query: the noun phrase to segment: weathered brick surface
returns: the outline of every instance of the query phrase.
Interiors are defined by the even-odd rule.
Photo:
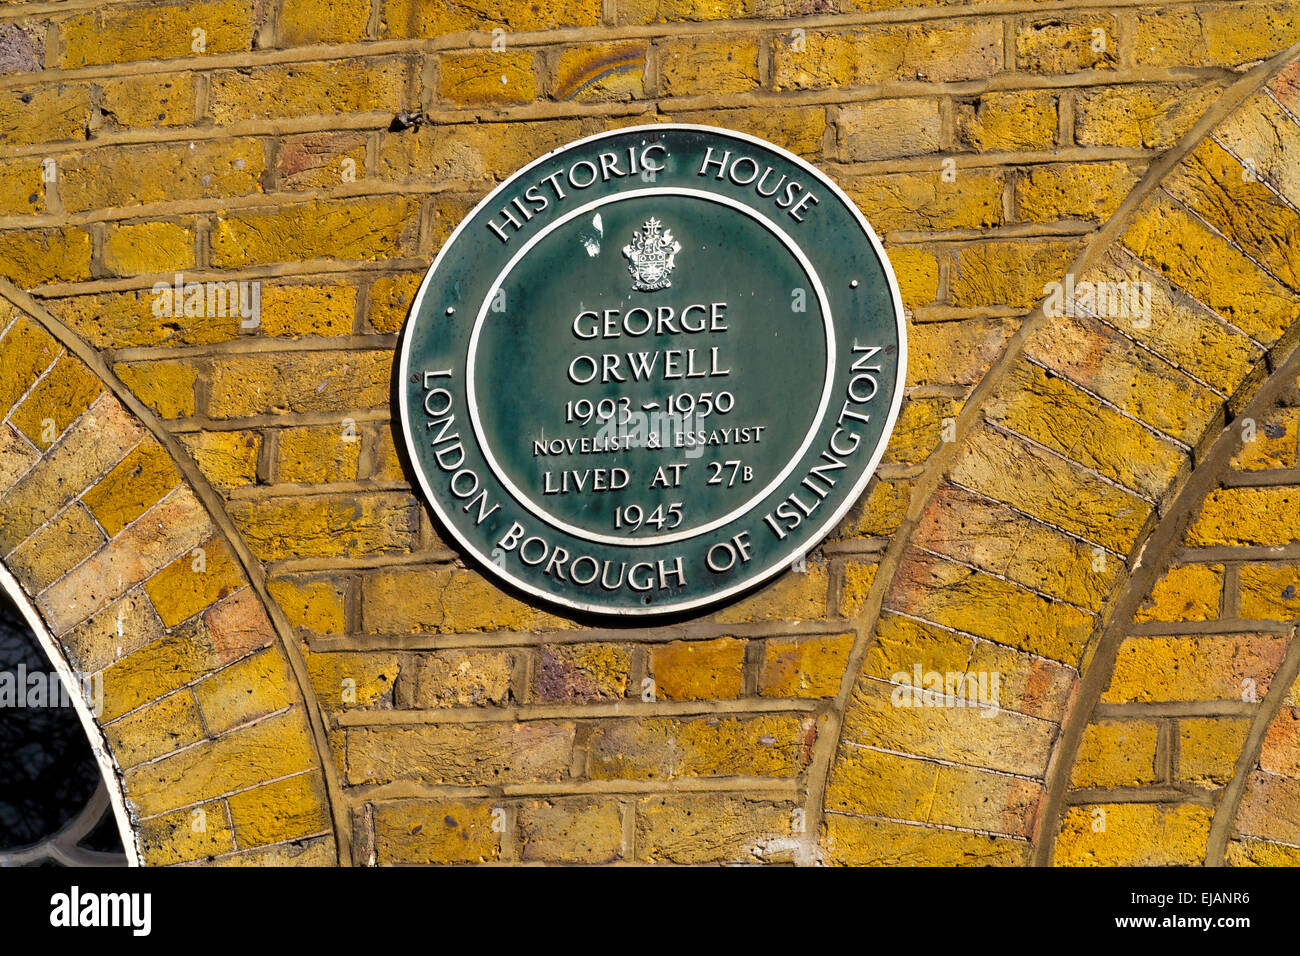
[[[37,321],[0,315],[0,550],[51,621],[76,666],[109,674],[110,729],[150,862],[333,862],[335,818],[380,862],[1025,863],[1049,831],[1059,862],[1203,863],[1211,802],[1231,781],[1242,750],[1261,740],[1227,853],[1230,863],[1287,860],[1298,750],[1286,707],[1259,729],[1245,713],[1268,694],[1299,608],[1294,510],[1296,402],[1278,406],[1191,515],[1177,554],[1135,557],[1220,421],[1231,421],[1265,376],[1265,353],[1295,327],[1300,83],[1293,65],[1227,113],[1218,95],[1247,68],[1300,37],[1295,3],[1172,3],[1134,9],[723,0],[540,1],[153,1],[17,16],[0,50],[8,85],[0,105],[0,275],[35,293],[172,432],[185,453],[175,460]],[[449,548],[415,496],[389,416],[393,347],[427,263],[486,190],[549,148],[617,126],[662,120],[727,126],[771,140],[828,171],[886,239],[909,318],[908,396],[878,478],[823,551],[744,600],[672,626],[599,632],[501,590]],[[1118,241],[1089,253],[1087,279],[1150,283],[1150,323],[1115,314],[1038,316],[1034,310],[1116,212]],[[1052,754],[1130,566],[1160,570],[1115,637],[1117,657],[1076,754]],[[159,315],[153,283],[176,276],[260,283],[261,324],[248,329],[237,315]],[[945,676],[997,678],[997,708],[899,707],[890,697],[919,667]],[[1215,131],[1156,185],[1142,178],[1210,110]],[[1183,788],[1201,803],[1108,801],[1108,789]],[[800,830],[808,795],[828,772],[823,829]],[[843,744],[820,733],[848,676]],[[327,715],[329,753],[319,753],[303,704]],[[1067,796],[1041,828],[1051,766]],[[209,515],[192,482],[211,484],[225,515]],[[306,662],[304,687],[287,664],[285,637]],[[272,615],[247,574],[267,574]],[[1092,807],[1108,810],[1106,835],[1092,831]]]

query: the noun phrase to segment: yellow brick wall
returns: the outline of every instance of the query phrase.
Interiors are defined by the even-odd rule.
[[[173,553],[138,571],[153,624],[116,666],[134,672],[107,732],[121,763],[164,756],[200,780],[239,752],[238,733],[265,770],[279,726],[200,689],[220,673],[278,706],[302,699],[302,746],[285,747],[283,780],[215,792],[159,777],[170,802],[140,803],[141,843],[155,861],[282,857],[368,862],[1042,862],[1060,831],[1058,861],[1070,860],[1081,791],[1220,785],[1243,715],[1141,711],[1169,687],[1148,673],[1090,724],[1081,694],[1137,555],[1225,422],[1248,402],[1296,336],[1294,71],[1276,76],[1300,35],[1300,3],[966,3],[935,0],[547,0],[490,4],[469,0],[217,0],[66,3],[0,7],[0,275],[22,291],[0,343],[0,391],[16,481],[28,456],[51,455],[119,387],[168,441],[105,459],[56,515],[37,509],[20,483],[0,493],[2,558],[46,608],[83,557],[132,546],[133,522],[177,482],[197,489],[221,534],[197,583]],[[415,496],[388,405],[394,347],[420,277],[454,226],[493,185],[545,150],[603,129],[663,121],[709,123],[758,134],[805,157],[843,185],[883,237],[908,308],[908,396],[879,475],[844,524],[797,569],[746,599],[682,623],[638,628],[564,617],[503,591],[461,558]],[[1208,627],[1225,609],[1208,596],[1230,586],[1277,618],[1276,567],[1216,559],[1173,571],[1151,600],[1205,626],[1204,660],[1270,660],[1287,649],[1263,633],[1229,646]],[[1155,283],[1152,324],[1139,329],[1080,318],[1043,319],[1043,286],[1082,266],[1113,277],[1139,273]],[[1182,862],[1210,833],[1205,802],[1125,803],[1109,817],[1157,862]],[[893,675],[917,667],[1001,675],[1000,715],[893,707]],[[222,599],[245,579],[274,632],[277,657],[203,658],[205,637],[185,629]],[[259,283],[262,321],[155,315],[153,286],[184,278]],[[1273,515],[1296,499],[1272,484],[1210,500],[1193,530],[1212,548],[1243,546],[1235,518]],[[21,364],[42,327],[61,329],[95,361]],[[147,681],[175,658],[192,668],[182,692]],[[187,837],[185,814],[206,806],[222,826]],[[1286,469],[1281,439],[1266,438],[1256,463]],[[1148,649],[1160,647],[1150,619],[1136,624]],[[41,564],[56,539],[67,561]]]

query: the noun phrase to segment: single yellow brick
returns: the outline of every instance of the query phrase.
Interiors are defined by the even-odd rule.
[[[182,361],[158,360],[127,364],[121,363],[114,366],[114,372],[129,389],[143,402],[164,418],[178,418],[195,414],[194,388],[198,373],[193,365]]]
[[[655,682],[656,694],[666,699],[684,700],[733,699],[741,694],[743,679],[743,668],[746,642],[729,636],[707,641],[677,641],[652,647],[649,652],[650,672]]]
[[[991,305],[1031,308],[1041,302],[1045,283],[1060,280],[1082,248],[1077,241],[1048,241],[984,242],[964,246],[957,251],[951,285],[953,304],[966,306]]]
[[[367,439],[374,449],[371,472],[367,477],[380,481],[406,481],[407,479],[402,457],[406,451],[399,455],[392,428],[386,424],[378,427],[372,437]]]
[[[826,798],[827,810],[861,813],[898,819],[925,822],[929,820],[939,769],[939,764],[913,757],[862,747],[848,747],[840,751],[830,777]]]
[[[335,425],[306,426],[279,430],[274,481],[292,483],[320,483],[356,480],[361,440],[355,424],[346,422]]]
[[[60,25],[62,48],[60,66],[65,69],[146,59],[188,57],[198,54],[208,55],[252,49],[255,5],[242,0],[211,0],[207,2],[176,4],[156,7],[98,10],[77,15]],[[202,49],[196,49],[195,29],[202,31]]]
[[[266,562],[291,557],[319,557],[410,552],[417,544],[418,517],[414,500],[408,493],[357,492],[322,495],[288,495],[264,498],[232,500],[229,505],[230,516],[256,556]]]
[[[755,0],[627,0],[618,4],[616,17],[619,24],[645,24],[661,22],[688,22],[728,20],[752,17],[758,4]]]
[[[265,169],[265,143],[257,139],[242,138],[222,140],[201,140],[194,143],[180,143],[108,146],[63,162],[59,170],[60,194],[68,211],[130,206],[186,199],[193,200],[248,195],[262,192],[260,178]],[[159,175],[159,169],[167,169],[167,176]]]
[[[416,664],[414,686],[411,690],[411,706],[423,708],[479,706],[505,703],[511,694],[515,657],[509,653],[499,652],[448,651],[420,655]]]
[[[996,20],[974,19],[968,21],[913,25],[877,25],[858,30],[810,31],[801,34],[781,33],[773,38],[772,64],[773,86],[775,90],[816,89],[882,82],[905,78],[938,82],[972,79],[991,75],[1003,67],[1002,31]]]
[[[79,417],[103,393],[103,386],[98,377],[78,359],[65,353],[36,385],[22,402],[10,415],[10,420],[37,448],[44,448],[55,442],[68,426]]]
[[[1098,162],[1094,163],[1051,164],[1032,167],[1017,180],[1015,190],[1017,217],[1023,221],[1050,223],[1065,220],[1104,221],[1112,215],[1137,182],[1140,170],[1121,162]]]
[[[193,695],[189,689],[183,689],[105,725],[105,733],[117,763],[124,768],[157,758],[203,739],[207,736]]]
[[[622,699],[627,693],[630,670],[630,655],[627,646],[601,642],[581,644],[548,644],[543,646],[535,674],[533,691],[539,699],[548,701],[573,700]]]
[[[307,652],[308,672],[318,699],[322,706],[332,710],[391,704],[393,688],[400,669],[396,654],[349,652],[335,652],[321,653]]]
[[[947,182],[934,172],[912,173],[891,173],[857,178],[849,184],[850,195],[876,231],[941,231],[951,229],[981,229],[1003,224],[1004,219],[1003,200],[1007,179],[1005,170],[972,169],[962,171],[957,180]],[[888,139],[871,135],[872,149],[884,149]]]
[[[1228,845],[1225,852],[1225,862],[1230,866],[1236,867],[1247,866],[1292,867],[1300,866],[1300,847],[1279,844],[1257,839],[1234,839]]]
[[[277,356],[241,355],[212,360],[207,411],[211,417],[222,419],[289,412],[332,411],[350,412],[383,406],[387,400],[393,357],[391,351],[370,350],[352,352],[336,351],[283,353]]]
[[[111,537],[137,518],[179,484],[180,476],[168,453],[159,442],[151,438],[141,442],[115,467],[83,494],[82,500]]]
[[[262,439],[260,433],[248,431],[208,431],[182,434],[180,438],[206,478],[220,489],[228,489],[256,482],[257,465]]]
[[[861,612],[865,605],[879,565],[873,562],[848,561],[843,568],[843,580],[838,609],[841,617],[854,618]]]
[[[150,644],[162,636],[164,629],[142,588],[135,588],[59,638],[72,666],[83,673],[94,673],[104,668],[123,655]]]
[[[824,564],[807,563],[803,571],[789,571],[752,596],[719,612],[716,617],[719,622],[728,623],[789,619],[819,620],[827,617],[828,571]]]
[[[647,45],[642,42],[592,44],[568,47],[559,52],[552,82],[552,96],[557,100],[596,101],[635,98],[642,96],[647,65]]]
[[[228,814],[224,801],[214,801],[200,806],[180,810],[143,821],[140,825],[140,838],[144,855],[149,864],[162,866],[208,859],[215,855],[235,850],[234,834],[229,825]]]
[[[65,83],[57,83],[35,87],[14,88],[0,92],[0,139],[7,144],[25,144],[71,139],[84,139],[93,110],[92,91],[89,86]]]
[[[1240,448],[1231,460],[1231,468],[1241,470],[1259,470],[1279,468],[1295,468],[1297,464],[1297,426],[1300,421],[1300,409],[1274,409],[1256,423],[1252,423],[1250,440],[1244,440]]]
[[[690,720],[652,718],[611,721],[595,729],[589,742],[589,772],[592,779],[663,779],[723,775],[791,777],[801,772],[808,759],[806,742],[811,719],[793,715],[764,715],[756,717],[712,717]]]
[[[186,296],[182,288],[179,310],[173,315],[174,280],[172,275],[169,293],[160,281],[149,288],[81,295],[49,300],[51,310],[89,343],[101,349],[210,344],[239,338],[242,319],[237,303],[224,306],[215,299],[217,290],[229,291],[225,283],[214,285],[213,313],[221,308],[220,314],[183,316]],[[202,311],[207,312],[206,295],[191,298],[193,313],[202,302]]]
[[[105,265],[113,274],[125,276],[162,273],[193,268],[196,263],[193,230],[186,226],[169,222],[149,222],[109,226],[103,254]]]
[[[1170,806],[1144,803],[1073,806],[1066,810],[1056,844],[1054,860],[1057,866],[1161,866],[1194,865],[1204,862],[1213,809],[1208,807],[1184,804]]]
[[[401,329],[408,315],[424,274],[407,274],[381,277],[373,282],[369,291],[368,316],[372,329],[382,333],[393,333]]]
[[[494,721],[482,723],[447,722],[420,725],[357,727],[348,730],[346,779],[353,783],[374,783],[400,780],[475,786],[484,779],[493,779],[498,785],[530,781],[556,781],[569,778],[574,759],[575,725],[568,721],[532,720],[524,722]],[[474,756],[468,763],[464,758],[466,753]]]
[[[267,335],[297,337],[310,335],[319,336],[346,335],[352,333],[356,309],[356,290],[350,286],[338,284],[317,286],[300,285],[265,287],[261,295],[261,332]]]
[[[610,863],[620,858],[622,847],[622,810],[617,801],[564,800],[560,801],[533,801],[522,805],[519,815],[520,857],[526,861],[565,862],[592,864]]]
[[[966,669],[966,695],[970,695],[970,676],[974,675],[976,696],[995,699],[1000,708],[1048,720],[1058,720],[1066,711],[1066,706],[1075,684],[1076,674],[1071,667],[988,642],[978,642]],[[980,692],[979,683],[983,676],[986,690]]]
[[[1101,697],[1105,703],[1216,700],[1238,701],[1263,698],[1285,650],[1285,638],[1260,634],[1232,634],[1228,635],[1195,635],[1172,637],[1130,637],[1121,644],[1108,688]]]
[[[943,144],[943,122],[938,98],[879,99],[858,105],[843,107],[838,111],[835,122],[838,148],[844,159],[858,161],[872,161],[920,155],[939,151]],[[950,184],[943,184],[950,188],[941,191],[951,198],[956,197],[957,190]],[[912,176],[903,178],[919,182],[923,191],[928,180]],[[930,183],[939,178],[937,172],[927,178]],[[977,184],[981,181],[972,176],[972,181]],[[918,208],[923,209],[924,203],[917,203]]]
[[[241,848],[260,846],[298,839],[330,830],[330,817],[323,783],[318,773],[306,773],[234,794],[227,798],[237,840]]]
[[[163,623],[171,627],[206,609],[245,584],[243,571],[236,562],[223,538],[213,537],[205,541],[197,548],[182,555],[147,581],[145,587]]]
[[[941,764],[938,770],[928,822],[988,831],[1023,837],[1031,836],[1044,788],[1036,782],[971,768]]]
[[[1296,37],[1298,26],[1295,11],[1286,3],[1262,3],[1258,4],[1231,4],[1201,8],[1177,7],[1145,11],[1138,16],[1134,38],[1134,54],[1136,63],[1143,66],[1176,66],[1239,65],[1264,59],[1285,46]]]
[[[323,835],[312,839],[289,842],[245,850],[218,857],[212,861],[212,866],[231,867],[334,867],[340,864],[333,835]]]
[[[1157,724],[1148,721],[1126,720],[1092,723],[1087,726],[1080,742],[1071,778],[1071,786],[1077,788],[1098,788],[1148,785],[1156,781],[1155,763],[1158,733]]]
[[[1257,488],[1217,488],[1207,495],[1198,514],[1186,533],[1186,543],[1192,547],[1238,546],[1285,546],[1294,542],[1300,529],[1300,491],[1289,485]]]
[[[375,805],[373,813],[376,859],[381,865],[406,863],[437,864],[496,861],[500,853],[500,838],[494,824],[493,807],[487,803],[472,804],[437,800],[405,800]]]
[[[512,30],[544,30],[564,26],[597,26],[601,24],[602,8],[600,0],[541,0],[535,3],[504,8],[455,2],[451,0],[387,0],[383,6],[380,35],[384,37],[407,38],[432,38],[455,32],[477,30],[488,32],[495,26],[507,26]]]
[[[852,633],[798,640],[769,639],[766,643],[760,690],[762,696],[812,698],[833,696],[838,692],[853,644]]]
[[[341,43],[365,40],[368,11],[367,6],[346,0],[285,0],[279,12],[277,23],[278,39],[285,45],[302,46],[320,43]]]
[[[7,215],[25,215],[38,214],[45,211],[45,187],[42,164],[34,158],[0,162],[0,213]]]
[[[1246,565],[1239,570],[1240,602],[1240,613],[1243,618],[1289,622],[1300,616],[1300,567],[1293,565],[1270,566],[1266,565]]]
[[[166,73],[159,75],[151,74],[95,79],[95,85],[99,91],[99,107],[108,113],[107,120],[120,128],[152,128],[192,125],[196,117],[195,73]]]
[[[906,307],[916,307],[930,304],[935,301],[938,289],[939,266],[937,257],[927,250],[911,246],[897,247],[888,250],[888,257],[900,290],[900,294]]]
[[[771,142],[799,155],[810,157],[821,154],[827,127],[826,108],[819,106],[783,106],[778,108],[766,105],[762,107],[724,108],[674,113],[672,119],[679,122],[715,126],[746,133]]]
[[[940,866],[944,865],[1025,866],[1028,860],[1030,847],[1026,841],[946,829],[922,827],[891,821],[833,814],[827,817],[825,842],[827,862],[842,865],[913,866]]]
[[[326,634],[341,634],[346,630],[345,609],[345,587],[332,579],[318,579],[298,577],[283,577],[268,580],[267,586],[271,595],[281,607],[292,626],[305,628],[315,633]]]
[[[400,57],[379,59],[337,59],[214,70],[210,73],[209,110],[219,127],[254,119],[279,120],[309,116],[380,111],[391,114],[395,105],[406,101],[405,85],[408,66]]]
[[[586,128],[579,120],[548,120],[544,121],[483,124],[456,124],[434,128],[426,125],[418,130],[381,134],[379,161],[375,169],[381,178],[400,181],[455,180],[483,180],[489,177],[505,178],[543,152],[556,148],[584,134]]]
[[[936,322],[908,323],[909,357],[907,371],[907,385],[972,385],[980,379],[1002,349],[1014,330],[1013,325],[1005,320],[989,319],[968,319],[958,322]]]
[[[349,133],[308,133],[282,138],[275,160],[276,183],[281,189],[304,190],[331,190],[342,184],[364,180],[367,170],[367,144],[364,135]]]
[[[978,151],[1007,151],[1048,149],[1054,146],[1058,124],[1058,104],[1056,92],[1047,90],[1028,91],[996,91],[983,94],[972,103],[956,103],[955,119],[959,141]]]
[[[509,596],[493,586],[477,573],[446,567],[428,567],[374,572],[364,577],[361,603],[364,633],[399,633],[510,630],[549,630],[564,626],[564,621]]]
[[[1209,718],[1185,717],[1178,721],[1179,742],[1178,759],[1175,774],[1177,780],[1199,786],[1216,787],[1224,785],[1231,781],[1236,763],[1250,728],[1251,720],[1244,718],[1216,717]]]
[[[230,267],[321,258],[344,260],[369,260],[397,257],[413,252],[418,223],[419,202],[409,197],[363,198],[343,200],[327,200],[280,207],[272,211],[258,210],[234,212],[215,218],[212,239],[212,257],[214,266]]]
[[[1182,84],[1145,84],[1084,88],[1076,94],[1075,119],[1075,140],[1082,146],[1123,146],[1150,149],[1165,149],[1177,142],[1217,97],[1221,87],[1216,81]]]
[[[5,557],[5,565],[26,587],[30,593],[37,594],[63,574],[98,549],[106,540],[103,533],[83,506],[74,503]]]
[[[759,86],[758,61],[758,40],[752,37],[712,37],[664,41],[660,49],[659,73],[661,94],[671,96],[712,93],[721,94],[746,92]]]
[[[791,806],[765,801],[715,794],[685,794],[681,795],[658,795],[642,799],[636,806],[636,857],[641,862],[687,865],[758,862],[765,843],[788,846],[791,841],[794,815]]]
[[[840,534],[846,537],[872,537],[891,534],[900,526],[905,516],[911,493],[911,483],[873,479],[860,512],[856,517],[850,517],[841,527]]]
[[[1219,612],[1223,565],[1186,565],[1172,567],[1156,582],[1150,595],[1139,608],[1133,619],[1138,622],[1155,621],[1204,621],[1216,619]]]
[[[1018,25],[1015,38],[1017,70],[1034,73],[1059,74],[1098,69],[1114,69],[1117,60],[1118,36],[1116,19],[1112,14],[1083,14],[1026,19]]]
[[[527,103],[537,98],[539,90],[533,52],[529,50],[509,51],[479,51],[443,54],[438,62],[439,84],[439,95],[445,100],[455,103]]]

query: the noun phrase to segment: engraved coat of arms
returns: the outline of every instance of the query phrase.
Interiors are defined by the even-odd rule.
[[[632,241],[622,249],[623,254],[629,261],[629,271],[633,279],[633,288],[639,291],[654,291],[670,287],[671,283],[669,277],[675,266],[675,257],[682,247],[669,230],[662,229],[662,223],[656,218],[650,218],[639,232],[634,233]]]

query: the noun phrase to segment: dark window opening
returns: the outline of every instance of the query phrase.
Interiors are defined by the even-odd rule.
[[[81,694],[81,687],[63,689],[57,673],[12,599],[0,588],[0,866],[31,865],[125,865],[126,859],[104,782],[77,713],[68,698],[73,693]]]

